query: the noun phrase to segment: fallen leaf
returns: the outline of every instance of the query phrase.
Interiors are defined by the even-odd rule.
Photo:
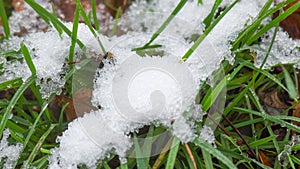
[[[259,158],[262,163],[267,166],[272,167],[272,164],[269,158],[269,157],[266,156],[263,151],[259,150],[258,149]]]
[[[284,20],[280,22],[280,27],[281,27],[294,39],[300,39],[300,8],[298,8],[298,9]],[[300,0],[295,0],[291,3],[289,3],[285,8],[284,6],[284,10],[286,10],[295,4],[295,3],[300,2]],[[275,19],[279,14],[279,12],[278,12],[274,14]]]
[[[12,0],[12,4],[13,6],[15,11],[20,11],[24,9],[24,2],[25,4],[24,0]]]
[[[59,104],[60,107],[64,106],[65,104],[69,104],[68,105],[65,109],[64,111],[66,118],[68,122],[73,120],[77,118],[78,117],[74,108],[73,101],[73,99],[65,96],[63,95],[58,95],[60,96],[56,96],[56,98],[55,98]]]
[[[264,105],[269,106],[273,108],[280,109],[286,109],[290,107],[285,103],[278,97],[278,93],[279,93],[278,89],[272,89],[268,91],[263,91],[264,89],[264,87],[263,87],[259,89],[258,94],[258,95],[260,99]]]
[[[91,102],[92,96],[92,89],[83,87],[75,92],[73,96],[73,101],[75,110],[78,116],[82,116],[84,113],[89,112],[92,110],[96,110],[97,108],[93,106]]]

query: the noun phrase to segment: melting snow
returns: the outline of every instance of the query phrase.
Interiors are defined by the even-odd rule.
[[[277,33],[275,41],[274,41],[272,49],[268,58],[264,66],[264,68],[266,68],[279,64],[294,63],[297,68],[300,68],[300,40],[293,40],[293,39],[289,37],[288,33],[284,31],[280,28]],[[257,50],[255,50],[257,53],[256,65],[259,67],[264,59],[272,38],[274,34],[274,29],[272,29],[266,33],[262,38],[262,42],[259,45]]]
[[[124,34],[120,36],[108,37],[99,35],[106,49],[114,54],[115,62],[105,60],[103,69],[98,69],[95,79],[93,95],[93,104],[102,108],[90,112],[70,123],[68,128],[58,140],[61,146],[52,150],[52,155],[49,159],[51,168],[75,168],[79,164],[85,164],[92,169],[98,162],[107,157],[112,150],[122,158],[127,156],[127,152],[133,144],[130,133],[146,125],[152,124],[167,126],[174,135],[184,142],[188,142],[199,136],[211,143],[214,143],[213,130],[205,125],[199,134],[194,130],[194,123],[202,120],[203,113],[200,105],[195,105],[194,101],[201,81],[205,80],[212,72],[218,68],[223,59],[227,59],[232,63],[234,58],[230,50],[230,42],[234,40],[242,29],[249,24],[258,13],[265,1],[252,1],[240,0],[212,31],[207,38],[185,63],[179,63],[180,58],[193,44],[192,35],[201,35],[204,28],[203,21],[210,11],[213,5],[213,1],[204,1],[202,6],[189,0],[163,33],[153,43],[163,45],[158,50],[163,53],[164,57],[154,56],[140,57],[130,49],[144,45],[172,11],[179,1],[164,1],[154,0],[148,4],[144,1],[134,2],[119,23]],[[66,80],[60,77],[66,72],[64,64],[68,55],[71,40],[64,33],[61,38],[53,29],[45,33],[33,33],[23,38],[13,37],[10,41],[6,41],[0,45],[1,50],[19,50],[21,43],[25,43],[29,49],[37,70],[38,79],[37,84],[41,84],[41,91],[44,97],[48,97],[53,92],[59,93]],[[296,59],[297,52],[293,53],[300,42],[291,40],[284,32],[279,32],[270,60],[266,65],[271,65],[283,61],[279,55],[293,54],[287,62],[300,62]],[[1,59],[4,69],[0,78],[0,82],[18,77],[25,79],[31,74],[25,62],[21,59],[12,62],[5,59]],[[90,50],[101,53],[99,46],[86,25],[79,24],[78,37]],[[265,36],[260,47],[265,48],[268,44],[270,36]],[[76,58],[79,59],[83,52],[76,46]],[[19,16],[15,14],[11,17],[26,18],[31,18],[24,13]],[[16,19],[15,24],[20,23],[20,19]],[[32,24],[28,29],[34,31]],[[16,58],[23,58],[20,53]],[[221,7],[229,5],[224,2]],[[33,25],[41,25],[34,21]],[[72,24],[66,24],[70,29]],[[262,59],[258,56],[258,63]],[[12,30],[18,32],[18,28]]]
[[[10,134],[9,129],[7,129],[3,131],[3,134],[2,139],[0,143],[0,161],[1,163],[4,162],[3,167],[4,168],[8,169],[9,168],[13,168],[14,163],[18,160],[19,156],[23,146],[22,145],[21,143],[17,143],[16,145],[8,145],[8,141],[7,140]]]

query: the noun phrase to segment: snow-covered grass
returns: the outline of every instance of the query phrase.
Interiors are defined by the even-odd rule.
[[[0,44],[0,90],[5,94],[0,102],[0,132],[3,136],[0,146],[1,166],[9,168],[19,167],[48,168],[150,168],[230,168],[244,167],[248,168],[267,167],[266,159],[272,162],[270,167],[279,168],[283,166],[295,167],[300,161],[298,155],[292,153],[299,149],[299,139],[295,136],[291,137],[292,133],[300,133],[300,128],[288,120],[300,121],[297,117],[288,116],[287,111],[283,111],[281,116],[270,116],[258,96],[260,88],[269,89],[277,88],[290,96],[294,106],[298,104],[298,81],[296,72],[299,67],[299,41],[290,38],[288,34],[278,27],[279,22],[300,7],[300,1],[272,20],[271,15],[293,1],[286,1],[276,4],[271,0],[200,1],[174,0],[133,1],[120,19],[114,21],[111,17],[107,17],[105,25],[96,23],[97,14],[90,17],[77,0],[73,23],[67,23],[57,18],[52,10],[50,2],[26,0],[25,10],[13,12],[8,21],[3,10],[3,1],[0,0],[0,6],[3,29],[5,37]],[[66,121],[63,112],[70,113],[68,105],[61,101],[62,107],[57,116],[50,105],[57,99],[56,95],[67,97],[78,96],[77,91],[87,88],[92,91],[92,96],[85,96],[81,93],[83,100],[73,100],[72,104],[75,108],[74,114],[84,115],[70,122]],[[79,112],[85,97],[90,98],[94,110]],[[271,67],[280,64],[287,64],[281,73],[274,72]],[[28,33],[20,37],[10,36],[26,28]],[[96,7],[94,2],[91,13],[95,14]],[[48,24],[49,28],[46,32],[41,32]],[[80,16],[86,23],[79,23]],[[285,135],[280,140],[276,135]],[[279,132],[274,126],[281,126]],[[103,3],[98,6],[103,10]]]

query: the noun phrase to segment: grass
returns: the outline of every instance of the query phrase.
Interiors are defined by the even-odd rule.
[[[218,126],[215,131],[216,147],[198,138],[189,144],[182,143],[175,138],[169,142],[174,145],[170,150],[151,157],[144,157],[139,150],[146,149],[150,152],[151,144],[139,145],[137,138],[141,136],[134,132],[134,142],[137,158],[128,158],[126,164],[121,164],[116,168],[125,169],[165,168],[170,169],[194,168],[195,164],[198,168],[297,168],[300,164],[300,154],[289,154],[287,160],[288,166],[282,167],[276,156],[284,149],[286,144],[290,141],[291,133],[300,133],[300,127],[290,122],[300,122],[300,118],[287,115],[298,103],[298,87],[297,70],[291,65],[279,65],[283,70],[279,73],[269,69],[262,69],[269,55],[277,33],[279,22],[286,18],[300,7],[300,1],[285,11],[280,13],[278,17],[266,25],[262,25],[262,21],[293,1],[292,0],[284,1],[271,8],[272,0],[268,0],[254,21],[244,29],[232,43],[232,51],[236,56],[235,62],[232,66],[225,61],[221,64],[226,76],[215,86],[211,86],[205,83],[200,89],[198,102],[202,104],[203,110],[207,112],[211,110],[223,89],[227,88],[226,108],[218,113],[228,117],[219,122],[212,116],[204,116],[205,120],[211,118]],[[22,152],[18,161],[13,165],[17,168],[26,167],[46,168],[48,164],[47,158],[51,155],[50,149],[58,146],[54,139],[67,129],[67,122],[63,113],[67,106],[63,106],[58,119],[54,117],[47,107],[52,101],[55,96],[53,93],[49,99],[42,99],[39,87],[35,84],[36,76],[36,69],[26,45],[21,44],[20,50],[32,74],[24,83],[20,78],[0,83],[0,90],[11,90],[14,94],[0,100],[0,130],[1,136],[5,128],[9,128],[11,133],[10,144],[18,142],[23,144]],[[53,25],[60,35],[64,31],[72,40],[69,52],[69,63],[74,61],[74,51],[76,44],[84,50],[86,45],[77,38],[79,19],[82,18],[98,41],[103,53],[107,52],[98,35],[100,27],[96,13],[96,1],[92,0],[92,21],[86,13],[79,0],[76,1],[76,8],[74,16],[74,22],[72,30],[66,27],[57,17],[53,8],[53,15],[32,0],[25,0],[47,23]],[[281,115],[273,116],[266,113],[259,97],[259,91],[263,86],[267,89],[275,88],[287,94],[290,100],[296,102],[288,109],[283,111]],[[219,15],[214,16],[221,1],[217,0],[211,11],[204,21],[206,28],[193,45],[182,57],[182,61],[187,60],[192,53],[203,41],[210,32],[238,1],[236,0]],[[272,28],[276,28],[271,43],[266,53],[264,63],[258,68],[254,65],[255,53],[249,51],[255,47],[261,36]],[[184,6],[187,0],[181,0],[175,9],[144,46],[132,50],[139,52],[146,49],[161,47],[156,44],[152,44]],[[10,37],[8,21],[2,0],[0,0],[0,13],[6,38]],[[117,157],[113,155],[98,164],[98,168],[112,169],[112,161]],[[159,127],[151,126],[145,136],[151,136],[166,130]],[[272,162],[272,166],[270,167],[263,163],[259,152],[263,152]],[[63,77],[70,81],[76,71],[76,67],[70,66],[68,73]],[[283,139],[279,139],[275,133],[276,127],[285,130]],[[36,99],[32,100],[25,97],[24,93],[26,89],[30,89]],[[300,144],[290,147],[293,151],[300,150]],[[247,128],[251,131],[247,134],[242,132],[243,128]],[[117,31],[117,22],[114,23],[113,34]],[[83,60],[80,64],[85,66],[90,60]],[[121,15],[122,9],[118,7],[117,18]],[[72,94],[70,87],[66,86],[64,90]],[[199,124],[196,130],[201,130],[203,124]],[[33,110],[33,106],[39,107],[39,110]],[[84,165],[77,168],[86,168]],[[10,118],[13,111],[14,116]],[[9,56],[10,51],[6,51]]]

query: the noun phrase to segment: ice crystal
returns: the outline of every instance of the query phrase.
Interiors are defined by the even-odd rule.
[[[291,141],[289,141],[289,143],[284,146],[284,149],[277,157],[281,165],[285,167],[288,165],[289,161],[289,157],[292,153],[292,147],[295,145],[300,144],[300,136],[296,135],[293,135]]]
[[[300,68],[300,57],[299,59],[300,51],[300,40],[293,40],[293,39],[289,37],[288,33],[284,31],[280,28],[277,33],[276,38],[273,44],[271,51],[265,64],[264,63],[264,68],[266,68],[279,64],[293,63],[298,68]],[[259,67],[264,59],[266,55],[266,53],[270,45],[271,40],[274,34],[274,29],[273,29],[269,31],[262,37],[262,41],[256,49],[257,55],[256,63],[257,67]]]
[[[0,158],[1,164],[4,160],[3,168],[10,169],[8,168],[13,168],[14,163],[18,160],[20,153],[22,149],[22,144],[20,143],[15,144],[17,145],[9,145],[9,144],[7,140],[10,134],[9,129],[7,129],[3,131],[3,134],[2,139],[0,143]]]
[[[201,131],[200,136],[201,138],[211,144],[214,144],[215,139],[214,134],[214,132],[211,128],[211,127],[204,125]]]

